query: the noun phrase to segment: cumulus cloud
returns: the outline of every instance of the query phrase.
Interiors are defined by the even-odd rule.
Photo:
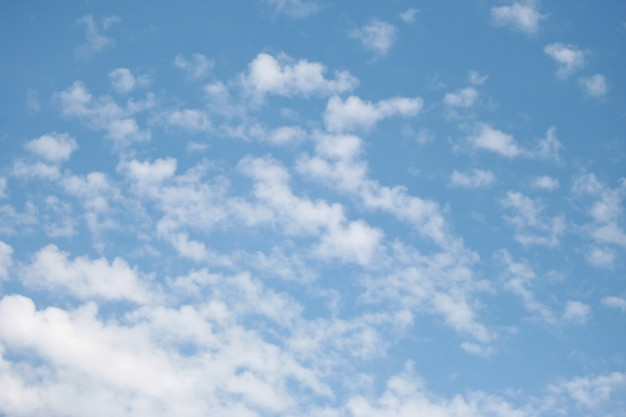
[[[243,87],[256,97],[261,98],[268,94],[284,96],[294,96],[329,95],[352,90],[358,85],[358,80],[346,71],[336,71],[332,80],[325,77],[326,67],[320,63],[303,60],[294,61],[286,55],[280,55],[276,57],[266,53],[260,53],[249,65],[248,72],[242,77]]]
[[[365,49],[371,52],[377,57],[381,57],[386,55],[392,47],[395,42],[397,34],[396,27],[386,22],[374,18],[371,22],[361,28],[355,29],[349,32],[349,36],[354,39],[358,40]]]
[[[490,9],[491,17],[494,23],[499,26],[506,26],[518,31],[530,34],[536,33],[539,29],[539,25],[541,20],[545,19],[545,15],[541,14],[538,9],[539,0],[525,0],[514,2],[510,5],[494,6]]]
[[[43,135],[26,143],[25,147],[28,151],[49,162],[54,163],[62,162],[69,159],[71,155],[77,148],[77,144],[74,138],[65,133],[58,134],[60,133],[53,132],[53,133]]]
[[[413,23],[415,20],[416,15],[419,13],[419,10],[410,7],[404,11],[399,15],[401,20],[406,23]]]
[[[568,301],[565,307],[563,314],[563,319],[567,321],[574,322],[580,324],[586,323],[591,312],[591,310],[589,306],[579,301]]]
[[[606,296],[608,297],[603,297],[601,301],[603,306],[610,308],[613,308],[621,311],[622,312],[626,312],[626,299],[624,298],[619,297],[615,296]]]
[[[510,210],[514,214],[505,216],[505,219],[513,225],[516,229],[515,238],[518,242],[524,245],[542,245],[551,247],[559,244],[559,238],[565,229],[565,222],[563,216],[556,216],[550,219],[546,219],[542,214],[543,209],[537,202],[518,192],[508,191],[506,197],[501,200],[502,207]]]
[[[557,77],[563,79],[568,78],[570,75],[584,67],[586,63],[586,52],[573,45],[558,43],[553,43],[544,47],[544,52],[557,63],[558,67],[557,72]]]
[[[76,22],[85,26],[85,43],[78,47],[75,52],[77,57],[82,60],[88,60],[93,55],[103,51],[105,49],[114,46],[115,42],[113,38],[105,36],[103,32],[107,31],[109,27],[120,20],[117,16],[112,16],[102,19],[100,26],[92,15],[85,15],[78,19]]]
[[[367,131],[373,128],[379,121],[392,116],[412,117],[418,114],[424,104],[420,97],[414,98],[396,97],[379,101],[375,103],[364,101],[356,96],[351,96],[343,100],[337,96],[333,96],[328,101],[324,115],[324,122],[328,130],[332,132],[341,132],[358,130]]]
[[[587,78],[581,78],[579,82],[584,91],[587,96],[594,98],[600,98],[605,97],[608,91],[608,86],[605,77],[601,74],[597,74]]]
[[[148,79],[144,76],[135,76],[129,69],[125,68],[118,68],[109,72],[109,78],[112,86],[116,92],[124,94],[129,92],[140,86],[144,86],[148,84]]]
[[[536,188],[543,189],[548,191],[552,191],[559,187],[559,181],[556,179],[549,176],[541,176],[535,177],[532,181],[532,186]]]
[[[501,155],[508,158],[513,158],[522,155],[523,152],[512,135],[493,128],[485,123],[482,123],[477,126],[474,133],[469,138],[469,142],[473,147]]]
[[[619,372],[613,372],[604,375],[585,377],[577,377],[570,379],[560,381],[549,386],[549,392],[554,395],[563,396],[568,400],[572,400],[581,405],[587,408],[593,408],[598,406],[610,399],[614,392],[623,393],[626,385],[626,374]]]
[[[478,96],[478,92],[475,88],[471,87],[467,87],[453,93],[447,93],[444,98],[444,102],[447,106],[454,107],[468,108],[473,106]]]
[[[13,249],[11,246],[4,242],[0,241],[0,281],[9,279],[9,272],[12,265],[12,261]]]
[[[453,171],[450,177],[450,184],[453,186],[465,188],[479,188],[488,187],[494,183],[496,179],[493,173],[490,171],[475,169],[468,173],[463,173],[456,170]]]

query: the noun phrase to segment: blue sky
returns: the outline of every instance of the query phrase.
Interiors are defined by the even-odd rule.
[[[0,2],[0,220],[0,416],[316,416],[335,417],[456,416],[626,416],[626,222],[623,215],[626,195],[626,3],[585,1],[559,2],[482,0],[355,2],[303,0],[132,2],[70,1],[62,7],[46,1]]]

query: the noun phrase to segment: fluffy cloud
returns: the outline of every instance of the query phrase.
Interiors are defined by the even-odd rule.
[[[585,93],[590,97],[597,98],[601,98],[607,95],[608,90],[608,86],[605,77],[601,74],[597,74],[587,78],[580,78],[579,82]]]
[[[563,315],[563,320],[574,322],[580,324],[584,324],[587,320],[591,312],[590,307],[579,301],[568,301],[565,307]]]
[[[609,296],[608,297],[604,297],[601,301],[602,303],[605,307],[614,308],[621,311],[622,312],[626,312],[626,299],[614,296]]]
[[[550,386],[549,391],[554,395],[561,395],[566,397],[565,401],[572,400],[581,405],[591,409],[600,406],[610,398],[613,393],[617,391],[623,394],[626,383],[626,374],[618,372],[614,372],[609,374],[592,377],[578,377],[561,381]]]
[[[447,93],[444,98],[444,102],[447,106],[454,107],[468,108],[473,106],[478,96],[478,92],[475,88],[471,87],[467,87],[454,93]]]
[[[544,47],[544,52],[558,64],[557,77],[564,79],[585,66],[585,62],[586,52],[580,49],[575,46],[561,43],[553,43]]]
[[[414,8],[408,8],[403,12],[399,15],[402,21],[406,23],[412,23],[416,20],[415,19],[416,16],[419,12],[420,11]]]
[[[390,99],[382,100],[376,103],[365,101],[356,96],[351,96],[343,100],[339,97],[335,96],[329,99],[324,114],[324,122],[328,130],[332,132],[341,132],[358,130],[362,130],[366,131],[371,129],[380,121],[386,118],[394,116],[411,117],[417,115],[423,106],[423,102],[421,98],[413,98],[395,97]]]
[[[276,13],[282,13],[294,18],[304,18],[314,14],[320,10],[320,6],[316,1],[308,0],[261,0],[265,3],[272,7]]]
[[[350,37],[359,41],[364,48],[379,57],[386,55],[392,47],[396,39],[396,27],[386,22],[374,18],[372,21],[363,27],[353,30],[349,34]]]
[[[267,94],[271,94],[283,96],[293,96],[328,95],[353,90],[358,84],[358,80],[346,71],[336,71],[334,79],[327,79],[324,75],[326,68],[320,63],[301,60],[295,62],[285,54],[277,57],[261,52],[249,65],[248,73],[243,76],[243,85],[252,94],[260,98]]]
[[[564,220],[562,216],[556,216],[551,219],[544,219],[542,215],[542,208],[537,202],[518,192],[508,191],[506,197],[501,200],[502,207],[509,209],[514,213],[504,218],[516,227],[515,239],[523,245],[536,245],[555,246],[559,244],[559,236],[564,232],[565,226]]]
[[[478,188],[487,187],[493,184],[496,179],[493,173],[490,171],[475,169],[470,173],[463,173],[456,170],[453,171],[450,177],[450,184],[453,186],[465,188]]]
[[[485,123],[481,123],[477,127],[474,134],[469,137],[469,142],[473,147],[495,153],[508,158],[514,158],[524,153],[517,143],[513,136],[493,128]]]
[[[148,79],[144,76],[135,76],[129,69],[125,68],[117,68],[110,72],[109,73],[109,78],[112,86],[116,92],[124,94],[129,92],[138,87],[148,85]]]
[[[0,241],[0,281],[9,279],[9,272],[12,265],[12,260],[13,248],[9,245],[4,242]]]
[[[533,179],[532,182],[533,187],[550,191],[552,191],[559,187],[559,181],[556,179],[549,176],[541,176]]]
[[[538,11],[538,0],[525,0],[511,3],[511,5],[495,6],[490,9],[491,17],[495,24],[501,26],[507,26],[515,30],[531,34],[537,32],[539,28],[539,23],[546,17]]]
[[[30,152],[49,162],[54,163],[62,162],[68,159],[77,148],[76,140],[65,133],[60,134],[55,132],[49,134],[45,134],[26,143],[25,148]]]

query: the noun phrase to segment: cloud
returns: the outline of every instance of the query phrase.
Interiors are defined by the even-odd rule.
[[[457,107],[468,108],[473,106],[477,98],[479,93],[475,88],[471,87],[467,87],[454,93],[447,93],[444,98],[444,102],[447,106],[452,107]]]
[[[145,76],[136,77],[129,69],[125,68],[118,68],[109,72],[109,78],[112,86],[116,92],[123,94],[127,93],[133,90],[138,87],[148,85],[148,80]]]
[[[614,250],[608,247],[593,247],[587,254],[586,258],[588,263],[593,266],[598,268],[613,269],[615,262],[616,254]]]
[[[548,191],[552,191],[559,187],[559,181],[556,179],[549,176],[541,176],[535,177],[532,181],[532,186],[536,188],[543,189]]]
[[[580,324],[585,324],[591,312],[590,307],[579,301],[568,301],[565,308],[563,315],[563,319],[567,321],[574,322]]]
[[[114,39],[103,34],[111,25],[119,21],[118,16],[111,16],[106,18],[101,21],[102,31],[92,15],[85,15],[78,19],[76,22],[85,26],[85,43],[78,47],[75,52],[78,59],[86,61],[96,54],[115,45]]]
[[[163,122],[169,126],[181,128],[193,132],[207,132],[212,128],[212,124],[206,112],[202,110],[194,109],[184,109],[182,110],[174,110],[164,115]]]
[[[190,79],[199,80],[207,76],[212,70],[215,64],[214,60],[209,60],[205,55],[197,53],[191,54],[191,59],[188,59],[181,55],[177,55],[174,61],[174,66],[178,68],[186,74]]]
[[[328,101],[324,115],[324,122],[327,129],[331,132],[341,132],[358,130],[367,131],[372,129],[376,123],[386,118],[394,116],[411,117],[417,115],[423,106],[423,102],[421,98],[412,98],[398,97],[382,100],[376,103],[365,101],[356,96],[351,96],[343,100],[337,96],[333,96]]]
[[[353,90],[358,84],[358,80],[346,71],[336,71],[333,79],[325,78],[326,67],[320,63],[301,60],[295,62],[285,54],[277,57],[261,52],[249,65],[248,73],[244,75],[242,81],[244,88],[254,96],[260,99],[269,94],[289,97],[294,96],[329,95]]]
[[[406,23],[413,23],[415,20],[416,15],[419,13],[419,10],[410,7],[404,11],[399,15],[401,20]]]
[[[11,269],[13,261],[12,262],[13,249],[10,245],[0,240],[0,283],[4,280],[8,280],[10,278],[9,273]]]
[[[525,0],[512,3],[510,6],[494,6],[490,9],[491,17],[494,23],[499,26],[506,26],[512,29],[529,34],[536,33],[539,29],[539,23],[546,17],[538,11],[538,0]]]
[[[26,96],[24,104],[27,111],[31,113],[36,113],[41,110],[41,106],[39,98],[39,94],[37,90],[31,89],[27,89]]]
[[[493,173],[490,171],[475,169],[470,173],[463,173],[456,170],[453,171],[450,177],[450,184],[453,186],[465,188],[479,188],[488,187],[494,183],[496,179]]]
[[[475,130],[474,134],[469,137],[469,142],[473,147],[495,153],[508,158],[513,158],[523,154],[522,150],[512,136],[494,128],[484,123],[480,123]]]
[[[7,182],[6,178],[2,177],[0,177],[0,199],[6,198],[6,192]]]
[[[599,406],[610,399],[611,395],[615,392],[623,393],[626,382],[626,374],[619,372],[611,372],[613,373],[591,377],[578,377],[567,380],[560,381],[549,386],[549,391],[554,395],[565,396],[565,401],[569,401],[573,400],[580,405],[592,409]]]
[[[362,46],[367,50],[371,52],[377,57],[381,57],[386,55],[392,47],[396,39],[396,27],[386,22],[374,18],[371,22],[361,28],[350,31],[349,34],[350,38],[355,39],[360,41]]]
[[[25,149],[43,159],[52,163],[58,163],[68,160],[73,152],[77,149],[77,144],[74,138],[65,133],[55,133],[45,134],[26,143]]]
[[[558,64],[557,75],[558,78],[565,79],[569,77],[570,75],[584,67],[586,63],[586,52],[580,49],[575,46],[561,43],[553,43],[544,47],[544,52]]]
[[[543,208],[535,201],[518,192],[508,191],[506,197],[500,201],[502,207],[512,210],[514,215],[505,216],[506,220],[516,227],[515,239],[523,245],[541,245],[551,247],[559,245],[559,238],[565,230],[565,223],[562,216],[556,216],[551,219],[544,219],[541,213]]]
[[[626,299],[614,296],[606,296],[608,297],[603,297],[601,301],[603,306],[610,308],[614,308],[621,311],[622,312],[626,312]]]
[[[587,78],[583,78],[579,79],[579,82],[584,91],[587,96],[594,98],[601,98],[605,97],[608,91],[608,86],[605,77],[601,74],[597,74]]]
[[[137,121],[131,116],[138,111],[151,106],[150,100],[142,103],[132,103],[126,108],[119,106],[110,96],[105,96],[94,98],[91,93],[87,90],[82,82],[76,81],[67,89],[59,93],[56,93],[54,97],[60,102],[62,114],[68,117],[75,117],[85,122],[87,126],[95,130],[102,130],[106,132],[106,137],[111,139],[120,145],[126,144],[131,141],[139,141],[149,139],[150,133],[139,128]]]
[[[481,85],[485,83],[488,78],[488,75],[482,75],[477,71],[473,70],[469,72],[468,77],[468,82],[472,85]]]
[[[285,14],[293,18],[305,18],[317,13],[321,8],[319,4],[315,1],[309,0],[261,0],[273,8],[275,13]]]

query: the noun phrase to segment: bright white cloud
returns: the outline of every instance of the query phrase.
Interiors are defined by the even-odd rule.
[[[75,52],[77,57],[82,60],[88,60],[93,55],[102,51],[107,48],[114,46],[115,42],[113,38],[105,36],[102,32],[107,30],[111,25],[119,21],[118,16],[111,16],[104,19],[101,21],[102,31],[92,15],[85,15],[78,19],[76,22],[85,26],[85,43],[78,47]]]
[[[243,76],[243,86],[254,95],[260,98],[267,94],[279,95],[288,97],[293,96],[329,95],[352,90],[358,85],[358,80],[346,71],[336,71],[333,79],[325,78],[326,67],[320,63],[307,61],[303,59],[295,62],[286,55],[273,56],[266,53],[260,53],[249,65],[248,73]]]
[[[499,26],[507,26],[515,30],[531,34],[538,31],[540,22],[546,17],[538,11],[538,0],[524,0],[515,2],[510,5],[494,6],[490,9],[491,17],[495,24]]]
[[[125,260],[116,257],[111,263],[102,258],[94,260],[84,257],[79,257],[74,260],[69,260],[69,254],[62,251],[54,245],[48,245],[36,253],[31,264],[27,266],[24,273],[25,277],[25,283],[36,288],[45,288],[50,291],[68,291],[81,299],[100,298],[106,300],[129,300],[135,302],[145,302],[149,299],[150,295],[136,270],[130,267]]]
[[[484,123],[480,123],[476,129],[474,134],[469,137],[469,142],[473,147],[495,153],[508,158],[513,158],[521,155],[523,152],[512,135],[503,132],[494,128]]]
[[[479,188],[488,187],[496,181],[494,174],[490,171],[475,169],[468,173],[463,173],[456,170],[453,171],[450,177],[450,184],[453,186],[465,188]]]
[[[414,8],[408,8],[399,15],[401,20],[406,23],[412,23],[416,20],[415,19],[416,16],[419,12],[420,11]]]
[[[585,93],[589,96],[595,98],[601,98],[607,95],[608,90],[608,86],[605,77],[601,74],[597,74],[587,78],[580,78],[579,82]]]
[[[65,133],[58,134],[60,133],[53,132],[53,133],[43,135],[26,143],[25,148],[32,153],[51,163],[58,163],[68,160],[73,152],[77,149],[77,144],[74,138]]]
[[[183,55],[177,55],[174,61],[174,66],[178,68],[182,71],[189,77],[192,79],[198,80],[207,76],[213,68],[216,63],[212,60],[208,59],[205,55],[197,53],[192,54],[190,59],[185,58]]]
[[[381,57],[387,54],[394,44],[397,36],[397,31],[396,27],[386,22],[374,18],[371,22],[361,28],[353,30],[349,33],[349,36],[354,39],[359,40],[362,46],[367,50],[371,52],[377,57]]]
[[[343,100],[337,96],[333,96],[328,101],[324,115],[324,122],[328,130],[332,132],[359,131],[367,131],[372,129],[379,121],[392,116],[410,117],[416,116],[423,106],[423,102],[421,98],[412,98],[398,97],[382,100],[376,103],[365,101],[356,96],[351,96]]]
[[[138,87],[148,85],[148,80],[145,76],[141,76],[137,77],[127,68],[117,68],[109,73],[109,78],[112,86],[116,92],[121,93],[127,93],[133,90]]]
[[[564,79],[570,76],[570,75],[584,67],[586,63],[586,52],[573,45],[558,43],[553,43],[544,47],[544,52],[558,64],[557,77]]]

